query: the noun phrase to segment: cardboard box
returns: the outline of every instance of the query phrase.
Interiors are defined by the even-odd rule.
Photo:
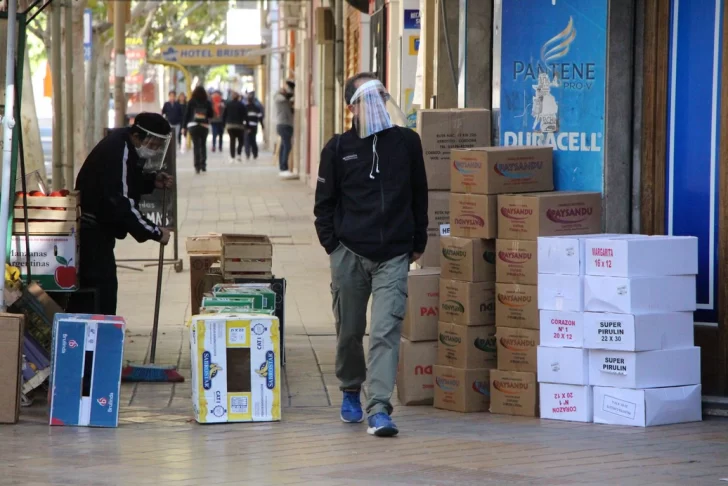
[[[199,313],[202,300],[204,294],[210,292],[216,283],[222,283],[223,279],[221,275],[214,278],[207,277],[209,272],[215,263],[219,263],[221,258],[219,254],[195,254],[189,256],[190,266],[191,316],[197,315]]]
[[[441,261],[440,266],[442,278],[447,279],[475,282],[495,282],[495,240],[489,240],[449,237],[440,237],[441,249]]]
[[[498,238],[509,239],[535,240],[540,236],[554,236],[577,235],[597,233],[601,231],[601,194],[597,192],[547,192],[513,195],[498,195]]]
[[[642,427],[702,421],[702,400],[701,385],[697,384],[681,387],[657,388],[640,390],[598,387],[594,387],[594,422],[604,424],[633,426]]]
[[[520,193],[527,192],[550,191],[554,190],[553,177],[553,148],[546,146],[539,147],[525,146],[499,146],[451,150],[451,191],[456,193],[485,194]]]
[[[230,288],[220,291],[209,293],[204,295],[202,301],[201,306],[206,308],[215,307],[238,307],[237,313],[245,310],[260,311],[274,311],[276,306],[276,294],[270,288],[252,287],[240,287],[236,289]]]
[[[631,239],[594,239],[586,241],[586,253],[588,257],[586,263],[586,273],[590,275],[597,275],[621,277],[687,275],[696,275],[698,271],[698,238],[689,236],[655,236]]]
[[[125,333],[125,320],[118,316],[96,316],[80,314],[57,314],[54,318],[50,384],[50,425],[105,427],[117,427],[120,401],[120,391]]]
[[[618,350],[625,351],[644,351],[692,347],[694,343],[694,324],[693,313],[683,312],[652,314],[640,314],[592,313],[586,312],[584,316],[584,347],[592,349]]]
[[[222,251],[221,266],[223,277],[227,279],[242,278],[251,278],[270,279],[272,275],[272,261],[273,253],[272,244],[269,238],[263,235],[242,235],[222,234]]]
[[[537,348],[539,344],[539,331],[537,330],[497,327],[497,357],[498,369],[502,371],[537,372]]]
[[[584,312],[540,310],[540,343],[542,346],[557,347],[568,347],[579,348],[584,347]]]
[[[434,398],[433,369],[437,355],[437,341],[419,342],[412,342],[402,337],[400,344],[400,350],[397,374],[397,388],[399,402],[403,405],[432,405]]]
[[[589,365],[588,350],[580,348],[573,348],[551,347],[539,346],[537,352],[538,366],[537,371],[538,381],[541,383],[548,383],[578,385],[589,385]]]
[[[540,383],[540,406],[541,418],[546,419],[579,422],[589,423],[593,422],[593,391],[591,386],[582,386],[562,384]]]
[[[440,409],[461,412],[480,412],[487,411],[490,403],[490,392],[489,388],[490,370],[486,369],[460,369],[446,366],[437,365],[433,366],[435,387],[434,407]]]
[[[584,277],[576,275],[538,274],[538,306],[540,310],[572,311],[576,312],[580,312],[584,310]]]
[[[493,195],[481,195],[459,194],[451,193],[450,198],[450,231],[452,236],[457,237],[489,239],[494,239],[497,235],[497,197]]]
[[[450,172],[451,150],[457,148],[486,147],[491,145],[491,111],[484,109],[426,109],[417,111],[417,130],[422,141],[423,153],[427,177],[428,189],[450,191]]]
[[[435,341],[437,337],[437,331],[440,303],[440,269],[419,269],[410,271],[408,277],[408,294],[406,311],[402,326],[401,336],[411,341]]]
[[[190,328],[192,398],[195,420],[200,423],[245,422],[262,422],[279,421],[281,417],[281,404],[280,331],[278,318],[274,316],[243,314],[193,316]]]
[[[418,263],[422,268],[436,267],[440,268],[440,227],[441,225],[450,223],[450,193],[445,191],[430,191],[428,194],[428,227],[427,232],[428,236],[428,240],[426,248]]]
[[[186,240],[186,251],[190,254],[194,253],[213,254],[222,254],[222,235],[216,234],[210,234],[208,235],[203,235],[187,237]]]
[[[490,412],[496,414],[502,414],[532,417],[538,416],[538,387],[535,373],[518,372],[498,370],[492,370],[490,374],[490,383],[491,397]]]
[[[514,328],[535,329],[539,329],[539,316],[537,286],[527,285],[496,283],[496,325],[506,327]]]
[[[537,244],[535,241],[520,240],[506,240],[498,239],[496,242],[496,278],[498,282],[505,283],[514,283],[530,285],[538,285]]]
[[[609,312],[630,314],[668,312],[695,311],[697,307],[696,300],[696,280],[694,276],[632,277],[634,278],[592,276],[587,275],[584,279],[584,310],[591,312]]]
[[[0,390],[0,424],[13,424],[18,423],[22,382],[21,375],[24,335],[24,315],[0,313]]]
[[[474,326],[495,325],[495,284],[490,282],[480,282],[474,283],[454,280],[440,279],[440,321],[447,322],[468,326]]]
[[[608,234],[595,234],[591,235],[537,237],[538,251],[538,273],[577,275],[584,275],[586,266],[585,249],[585,240],[592,238],[597,238],[620,237],[626,235]],[[630,236],[639,237],[643,235],[627,235]]]
[[[439,342],[437,346],[437,364],[456,368],[481,369],[491,369],[497,366],[496,347],[496,326],[463,326],[456,324],[440,322],[438,327],[439,335]]]
[[[590,365],[589,374],[590,384],[598,386],[608,386],[620,388],[653,388],[692,385],[700,383],[700,347],[690,347],[686,348],[636,352],[597,350],[590,350],[589,355]]]
[[[78,289],[78,264],[79,266],[77,235],[32,235],[28,236],[31,256],[32,279],[40,285],[46,292],[59,291],[73,291]],[[12,236],[9,264],[19,268],[21,272],[21,279],[25,279],[27,272],[25,236]]]

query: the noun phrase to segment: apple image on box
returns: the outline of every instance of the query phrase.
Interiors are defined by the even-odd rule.
[[[70,265],[73,259],[67,260],[61,256],[56,256],[56,260],[61,266],[56,268],[54,276],[56,284],[63,289],[67,289],[72,288],[76,285],[77,277],[76,267]]]

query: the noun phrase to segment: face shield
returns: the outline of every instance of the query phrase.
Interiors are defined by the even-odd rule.
[[[406,117],[379,80],[371,80],[361,84],[352,97],[351,104],[354,108],[354,112],[356,120],[355,127],[360,138],[365,138],[395,126],[407,126]]]
[[[138,156],[144,160],[144,165],[143,170],[147,172],[155,172],[162,169],[167,150],[171,139],[171,133],[166,135],[161,135],[150,131],[142,127],[137,125],[137,127],[145,132],[146,136],[143,140],[141,146],[136,149]]]

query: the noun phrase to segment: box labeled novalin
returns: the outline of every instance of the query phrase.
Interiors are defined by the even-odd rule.
[[[593,392],[591,386],[582,386],[562,384],[541,383],[539,396],[540,398],[540,408],[541,418],[555,420],[582,422],[589,423],[593,421]]]
[[[423,342],[412,342],[402,338],[400,342],[400,353],[396,380],[399,401],[403,405],[432,405],[434,397],[433,370],[437,354],[437,342],[433,341]]]
[[[450,200],[450,219],[451,235],[455,237],[494,239],[497,235],[497,197],[493,195],[481,195],[459,194],[452,193]]]
[[[553,147],[536,147],[516,146],[506,147],[482,147],[453,150],[451,154],[451,191],[458,193],[481,194],[493,194],[550,191],[554,189],[553,180]]]
[[[560,192],[553,192],[498,195],[498,238],[509,239],[534,240],[541,236],[579,235],[597,233],[601,231],[601,194],[597,192]]]

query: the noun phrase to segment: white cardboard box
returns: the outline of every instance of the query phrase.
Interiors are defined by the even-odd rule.
[[[537,237],[538,272],[549,274],[585,275],[585,243],[588,239],[597,238],[628,237],[639,237],[644,235],[595,234],[591,235],[569,236]]]
[[[597,349],[631,351],[643,351],[692,347],[694,343],[694,327],[693,312],[681,312],[650,314],[636,314],[598,313],[585,312],[584,317],[584,348]]]
[[[540,400],[540,417],[546,419],[581,422],[589,423],[593,421],[593,392],[591,386],[581,386],[561,384],[541,383],[539,396]]]
[[[584,312],[564,311],[540,310],[540,342],[542,346],[557,347],[574,347],[579,348],[584,347]]]
[[[538,308],[542,310],[571,311],[579,312],[584,310],[583,277],[576,275],[544,274],[539,274],[538,279]]]
[[[585,241],[586,253],[586,274],[623,277],[682,275],[694,275],[698,273],[698,241],[696,237],[684,236],[654,236],[645,238],[621,239],[596,238]]]
[[[586,275],[584,279],[584,310],[591,312],[641,313],[671,312],[696,311],[696,285],[695,276],[631,277],[633,278],[594,276]]]
[[[691,385],[700,383],[701,378],[700,347],[689,347],[685,348],[637,352],[598,350],[589,350],[589,380],[591,385],[627,388],[653,388]]]
[[[642,427],[701,421],[702,415],[701,384],[677,387],[646,389],[642,390],[600,387],[593,387],[594,403],[594,423],[634,426]],[[542,417],[544,408],[542,405]]]
[[[589,385],[589,357],[588,350],[580,348],[575,348],[551,347],[539,346],[537,349],[537,378],[540,383],[552,383],[576,385]]]

